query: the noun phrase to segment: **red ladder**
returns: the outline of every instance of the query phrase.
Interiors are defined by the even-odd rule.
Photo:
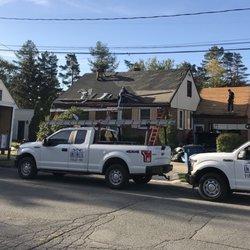
[[[160,126],[152,126],[148,142],[148,144],[154,146],[156,144],[160,131]],[[162,109],[157,109],[157,119],[163,119],[165,115],[165,108],[164,110]]]

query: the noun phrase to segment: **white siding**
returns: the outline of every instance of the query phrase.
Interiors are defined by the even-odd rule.
[[[15,102],[14,100],[11,96],[8,90],[4,84],[3,83],[1,79],[0,81],[0,90],[2,90],[2,100],[0,100],[0,102],[2,105],[11,106],[15,106]]]
[[[171,107],[185,110],[196,111],[198,105],[200,101],[200,98],[198,92],[194,83],[193,78],[190,72],[189,72],[183,81],[179,88],[177,92],[174,96],[171,102]],[[191,81],[192,83],[192,97],[188,97],[187,94],[187,81]]]
[[[30,109],[17,109],[14,111],[14,115],[13,132],[13,140],[17,140],[18,128],[18,121],[23,121],[25,122],[24,135],[24,139],[28,140],[29,130],[29,126],[32,118],[34,114],[34,110]]]

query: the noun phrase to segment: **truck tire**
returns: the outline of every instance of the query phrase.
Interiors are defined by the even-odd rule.
[[[105,175],[105,179],[108,186],[113,189],[121,189],[126,185],[128,184],[129,180],[129,174],[127,170],[123,165],[118,163],[114,163],[107,168]]]
[[[146,184],[152,179],[152,175],[136,175],[132,177],[133,181],[137,184]]]
[[[36,164],[33,158],[28,156],[21,158],[18,162],[18,172],[20,177],[24,179],[32,179],[37,175],[37,171]]]
[[[214,173],[206,173],[200,178],[199,183],[199,193],[203,199],[210,201],[220,201],[225,200],[228,196],[230,192],[230,189],[225,179],[220,174]]]

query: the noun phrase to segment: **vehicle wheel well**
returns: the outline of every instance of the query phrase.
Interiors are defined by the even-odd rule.
[[[118,157],[113,157],[115,158],[111,158],[107,160],[104,164],[102,172],[103,175],[104,173],[105,175],[106,171],[110,165],[115,164],[120,164],[125,167],[126,167],[126,168],[129,174],[129,170],[126,162],[122,159]]]
[[[195,181],[196,185],[198,185],[201,177],[205,174],[210,173],[215,173],[221,176],[226,182],[229,188],[230,188],[230,186],[228,178],[225,173],[221,170],[217,168],[213,167],[209,167],[205,168],[198,172],[197,177],[196,175]]]
[[[22,155],[18,156],[18,162],[22,159],[26,157],[29,157],[33,159],[36,166],[36,161],[33,155],[29,153],[23,153],[25,154],[20,154]]]

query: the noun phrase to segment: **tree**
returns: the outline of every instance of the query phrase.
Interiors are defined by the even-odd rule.
[[[225,77],[225,82],[227,86],[241,86],[246,84],[246,79],[248,75],[246,72],[247,71],[247,67],[243,64],[242,60],[242,56],[238,53],[234,53],[228,52],[224,54],[223,59],[223,65],[225,69],[226,72]]]
[[[38,56],[38,51],[35,45],[32,41],[28,40],[28,41],[24,43],[20,50],[16,53],[17,59],[15,63],[17,69],[17,73],[15,76],[11,85],[11,92],[18,106],[22,108],[27,108],[34,109],[36,104],[39,100],[39,90],[38,85],[39,87],[38,79],[39,81]]]
[[[60,68],[62,71],[59,75],[62,79],[62,83],[68,87],[70,86],[78,80],[80,76],[80,70],[79,63],[78,63],[76,55],[73,53],[69,53],[71,54],[67,54],[65,58],[66,59],[66,63],[65,65],[61,65]]]
[[[224,51],[223,47],[212,46],[209,50],[204,56],[204,60],[202,62],[202,67],[205,74],[206,75],[204,85],[211,87],[216,87],[225,85],[224,80],[224,75],[225,71],[223,65],[223,61]]]
[[[6,86],[6,87],[10,88],[10,86],[13,81],[13,79],[16,73],[17,68],[16,67],[13,63],[7,61],[1,58],[0,59],[0,78],[4,83]]]
[[[116,61],[116,57],[112,55],[107,46],[108,45],[101,43],[103,42],[98,41],[95,47],[90,48],[90,53],[93,58],[92,61],[90,58],[89,60],[89,64],[91,68],[92,72],[98,73],[97,74],[98,79],[100,75],[100,77],[107,72],[114,72],[117,67],[118,67],[118,63]]]
[[[133,64],[131,61],[125,60],[124,62],[127,67],[129,71],[135,70],[136,71],[143,71],[147,70],[152,71],[166,70],[173,69],[174,67],[174,60],[170,59],[168,59],[160,61],[155,57],[154,57],[145,61],[141,59]]]

